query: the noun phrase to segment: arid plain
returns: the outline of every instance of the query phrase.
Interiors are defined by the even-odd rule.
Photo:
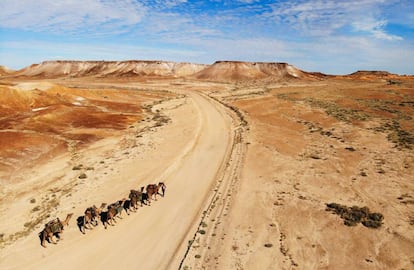
[[[0,69],[0,244],[0,269],[251,269],[414,269],[414,77],[391,74],[387,72],[361,71],[342,76],[306,72],[288,64],[219,61],[211,65],[149,61],[104,62],[48,61],[17,71]],[[105,229],[102,223],[82,235],[77,225],[86,208],[128,198],[128,191],[162,181],[167,185],[166,195],[128,215],[124,212],[116,224]],[[57,217],[63,220],[69,212],[74,214],[57,244],[47,243],[43,249],[38,235],[48,221]],[[327,205],[336,207],[337,212],[328,211]]]

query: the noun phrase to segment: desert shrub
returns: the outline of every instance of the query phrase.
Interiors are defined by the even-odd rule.
[[[376,221],[367,219],[367,220],[362,221],[362,224],[367,227],[372,228],[378,228],[383,224],[379,221]]]
[[[40,206],[37,206],[35,207],[30,211],[34,212],[39,211],[41,209]]]
[[[344,225],[349,226],[355,226],[359,223],[361,223],[365,226],[371,228],[378,228],[382,225],[382,221],[384,218],[381,213],[371,213],[368,207],[362,207],[354,206],[350,207],[342,205],[335,203],[326,203],[327,208],[326,210],[334,213],[340,216],[344,221]]]
[[[387,139],[393,143],[396,144],[397,147],[402,148],[409,149],[413,149],[414,141],[414,135],[407,131],[401,128],[400,124],[397,120],[393,120],[373,129],[374,130],[380,132],[388,132],[388,134]]]
[[[77,165],[72,168],[72,170],[80,170],[84,167],[83,166],[82,164],[78,165]]]

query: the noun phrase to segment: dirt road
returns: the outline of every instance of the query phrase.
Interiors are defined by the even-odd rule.
[[[114,140],[109,140],[81,153],[84,162],[97,166],[93,172],[89,182],[72,191],[71,196],[62,198],[59,217],[64,217],[69,211],[74,213],[74,218],[63,234],[64,239],[56,245],[48,244],[46,249],[41,247],[37,234],[41,228],[36,230],[26,237],[3,249],[0,256],[0,269],[177,269],[187,248],[188,242],[196,229],[202,212],[214,186],[223,164],[228,162],[233,142],[232,134],[232,119],[226,112],[224,107],[200,94],[192,92],[181,100],[159,105],[160,109],[172,120],[171,124],[162,127],[155,133],[144,135],[144,139],[150,142],[145,149],[131,148],[125,156],[114,150]],[[162,180],[167,184],[166,196],[160,198],[151,205],[142,208],[128,216],[123,213],[123,219],[118,221],[116,225],[105,230],[101,224],[93,230],[82,236],[76,225],[76,218],[82,215],[85,208],[92,204],[109,203],[128,196],[128,190]],[[100,170],[99,165],[104,157],[102,153],[106,153],[105,167]]]

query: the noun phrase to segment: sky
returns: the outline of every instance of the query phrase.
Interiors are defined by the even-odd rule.
[[[203,1],[175,0],[0,0],[0,64],[13,69],[18,69],[47,60],[159,60],[211,64],[218,60],[232,60],[258,62],[286,62],[302,70],[320,72],[328,74],[347,74],[360,70],[382,70],[400,74],[414,74],[414,0],[289,0],[285,1],[233,0],[207,0]]]

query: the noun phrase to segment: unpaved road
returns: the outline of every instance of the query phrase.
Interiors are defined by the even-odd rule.
[[[228,162],[233,143],[232,120],[224,107],[200,94],[190,92],[180,106],[172,106],[166,112],[172,120],[172,124],[163,127],[155,134],[154,147],[144,155],[134,156],[132,150],[128,157],[121,157],[111,164],[111,171],[105,175],[95,169],[96,178],[102,177],[106,180],[74,190],[71,197],[63,200],[60,207],[69,210],[58,215],[63,218],[68,211],[75,213],[70,225],[63,234],[64,239],[56,245],[47,244],[47,248],[42,248],[37,235],[39,228],[26,237],[0,251],[0,269],[174,269],[178,268],[192,236],[199,222],[201,215],[224,164]],[[108,203],[127,196],[130,189],[162,180],[167,184],[166,197],[160,198],[150,206],[144,207],[118,221],[116,225],[105,230],[101,224],[93,230],[82,236],[76,225],[76,218],[81,215],[86,207],[93,204],[100,205],[100,199]],[[83,152],[84,159],[97,163],[99,159],[93,159],[96,149]]]

